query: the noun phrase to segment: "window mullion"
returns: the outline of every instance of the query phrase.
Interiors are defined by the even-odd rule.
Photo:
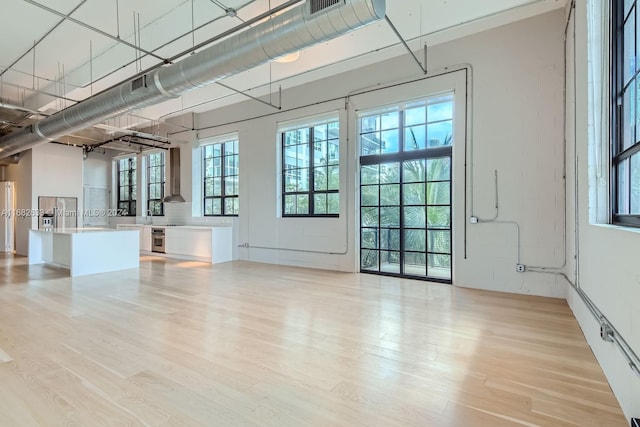
[[[309,142],[308,140],[309,147],[309,186],[308,190],[309,206],[309,214],[311,215],[315,214],[315,208],[314,204],[315,198],[315,156],[314,135],[315,131],[313,127],[309,127]]]

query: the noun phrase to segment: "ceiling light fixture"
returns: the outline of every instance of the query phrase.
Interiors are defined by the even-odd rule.
[[[278,58],[274,60],[275,62],[282,63],[290,63],[294,62],[299,59],[300,55],[299,51],[292,53]]]

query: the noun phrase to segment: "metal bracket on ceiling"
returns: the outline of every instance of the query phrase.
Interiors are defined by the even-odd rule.
[[[247,93],[229,86],[220,82],[215,83],[225,88],[254,100],[278,110],[282,110],[282,86],[279,87],[279,104],[281,105],[276,105],[253,96]]]
[[[413,58],[417,64],[424,74],[428,74],[427,67],[427,47],[425,44],[424,51],[424,67],[423,65],[416,56],[400,33],[399,31],[387,15],[385,15],[385,20],[404,46],[409,53]]]

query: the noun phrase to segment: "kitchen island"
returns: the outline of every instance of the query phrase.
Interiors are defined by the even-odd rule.
[[[69,269],[71,276],[76,276],[130,269],[139,267],[139,230],[123,230],[100,228],[67,228],[65,229],[34,229],[29,231],[29,264],[49,264]]]

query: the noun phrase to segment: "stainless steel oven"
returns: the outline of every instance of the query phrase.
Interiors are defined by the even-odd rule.
[[[151,246],[152,252],[165,253],[165,228],[152,228],[152,244]]]

